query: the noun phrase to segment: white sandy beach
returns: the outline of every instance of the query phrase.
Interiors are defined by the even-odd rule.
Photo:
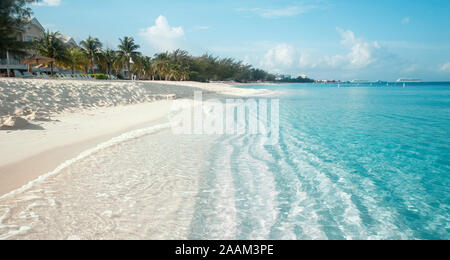
[[[145,127],[165,120],[173,98],[189,98],[195,90],[230,96],[244,96],[269,95],[270,91],[264,91],[236,88],[228,84],[219,83],[175,82],[79,81],[61,80],[40,80],[0,79],[0,116],[3,130],[0,130],[0,196],[19,188],[27,183],[52,170],[62,163],[76,156],[84,151],[123,133],[139,128]]]

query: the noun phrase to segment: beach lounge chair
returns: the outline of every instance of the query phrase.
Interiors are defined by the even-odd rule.
[[[23,75],[24,78],[33,78],[34,76],[32,73],[28,72],[24,72]]]
[[[72,75],[70,74],[65,74],[65,78],[69,79],[73,79]]]
[[[12,71],[14,72],[15,77],[24,78],[23,74],[19,71],[17,70]]]
[[[41,75],[43,79],[50,79],[50,78],[46,73],[42,73]]]

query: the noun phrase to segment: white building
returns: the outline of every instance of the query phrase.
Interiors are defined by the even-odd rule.
[[[46,31],[36,18],[32,18],[25,27],[23,32],[17,34],[17,40],[29,42],[33,41],[39,38]],[[26,70],[27,66],[21,63],[19,59],[17,59],[11,55],[7,52],[0,55],[0,71],[6,72],[6,70]]]
[[[68,36],[69,37],[62,37],[62,41],[67,45],[72,48],[77,48],[79,47],[77,43],[72,37]]]
[[[45,32],[44,28],[36,18],[31,18],[28,23],[25,27],[24,32],[17,34],[17,40],[29,42],[39,39]],[[11,71],[16,70],[23,71],[28,69],[26,65],[22,64],[20,60],[14,57],[8,53],[3,53],[5,54],[0,55],[0,74],[6,74],[8,70]],[[67,45],[74,48],[78,48],[77,42],[71,37],[62,37],[62,41]],[[41,68],[40,71],[49,71],[49,69],[45,68]],[[30,53],[31,56],[34,53]]]

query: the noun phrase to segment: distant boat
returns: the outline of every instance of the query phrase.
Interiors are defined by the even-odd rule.
[[[398,79],[397,82],[422,82],[422,80],[418,79]]]

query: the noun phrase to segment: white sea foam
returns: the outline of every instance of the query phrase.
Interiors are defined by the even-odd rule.
[[[0,197],[0,201],[7,198],[17,194],[23,192],[32,187],[36,184],[41,182],[45,180],[49,177],[59,173],[62,170],[75,163],[99,151],[113,146],[125,141],[147,135],[163,129],[169,128],[170,124],[162,124],[142,129],[135,130],[121,135],[101,144],[100,144],[93,148],[87,150],[83,152],[76,157],[66,161],[60,165],[54,170],[45,174],[23,186]]]
[[[205,168],[208,160],[204,159],[214,137],[210,136],[175,136],[170,133],[168,125],[164,124],[153,127],[130,132],[84,153],[55,171],[0,200],[0,239],[116,239],[186,239],[189,233],[189,228],[192,221],[198,188],[199,175]]]
[[[240,185],[239,189],[246,199],[247,208],[240,208],[239,210],[246,212],[249,222],[253,222],[249,233],[243,235],[248,239],[255,239],[260,240],[269,238],[272,226],[274,225],[278,215],[277,204],[277,199],[278,193],[276,188],[273,174],[270,171],[265,161],[255,157],[251,150],[255,150],[263,149],[263,146],[259,146],[262,138],[252,135],[245,135],[240,138],[235,140],[232,144],[239,152],[238,156],[233,159],[237,159],[237,165],[239,170],[238,177]]]
[[[196,239],[236,239],[236,235],[238,231],[238,223],[235,193],[236,193],[231,169],[232,165],[231,157],[233,150],[231,146],[222,147],[215,144],[212,156],[210,158],[211,162],[208,171],[201,176],[200,192],[196,207],[196,212],[193,221],[193,228],[190,237]],[[219,143],[226,142],[235,137],[222,137],[224,140]]]

